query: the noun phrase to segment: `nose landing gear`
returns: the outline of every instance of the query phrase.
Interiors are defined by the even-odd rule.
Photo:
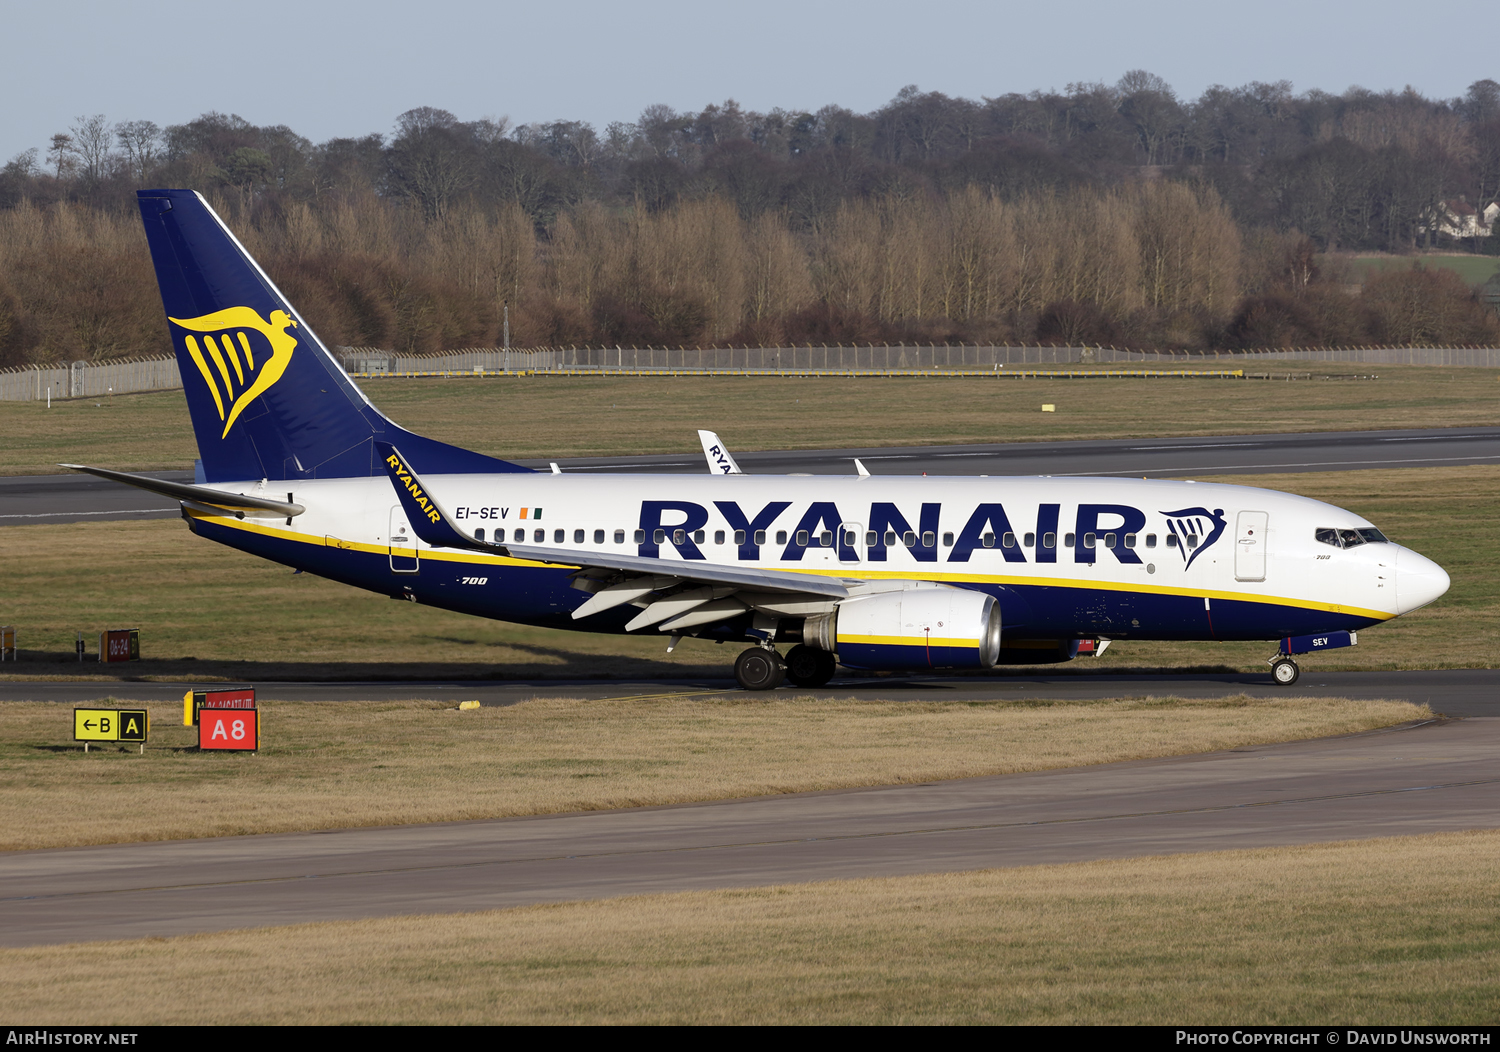
[[[1300,669],[1296,662],[1289,657],[1284,656],[1271,660],[1273,680],[1280,686],[1291,686],[1299,679]]]

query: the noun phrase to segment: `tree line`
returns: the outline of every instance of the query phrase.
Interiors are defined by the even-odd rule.
[[[178,127],[89,116],[0,169],[0,364],[161,352],[167,343],[132,195],[137,186],[182,185],[203,189],[329,343],[425,350],[497,343],[507,313],[516,345],[924,341],[1099,343],[1185,349],[1377,342],[1495,342],[1495,318],[1449,270],[1382,273],[1355,296],[1325,252],[1449,247],[1435,210],[1456,199],[1482,206],[1500,194],[1500,83],[1477,81],[1460,100],[1427,100],[1414,92],[1293,95],[1286,83],[1214,89],[1183,103],[1161,79],[1137,70],[1117,83],[972,101],[906,88],[878,112],[749,113],[731,101],[683,115],[658,105],[601,133],[582,121],[518,126],[421,107],[401,115],[392,133],[313,144],[285,126],[263,127],[212,112]],[[1500,250],[1500,233],[1460,248]]]

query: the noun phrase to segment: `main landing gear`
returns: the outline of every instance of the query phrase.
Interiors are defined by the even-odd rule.
[[[741,687],[747,690],[769,690],[780,686],[785,677],[787,669],[784,661],[773,649],[757,646],[743,651],[736,660],[734,668],[735,677]]]
[[[793,647],[784,658],[768,647],[751,647],[740,654],[735,663],[735,677],[741,687],[747,690],[769,690],[778,687],[787,679],[799,687],[819,687],[829,682],[837,669],[834,654],[824,650],[799,644]]]
[[[1298,680],[1300,673],[1299,667],[1293,659],[1285,655],[1271,661],[1273,679],[1279,686],[1291,686]]]

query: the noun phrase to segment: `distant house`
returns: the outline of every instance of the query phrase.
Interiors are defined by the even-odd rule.
[[[1500,215],[1500,203],[1491,202],[1482,209],[1477,209],[1464,198],[1460,198],[1443,202],[1436,210],[1436,215],[1431,217],[1429,223],[1418,227],[1418,233],[1426,234],[1430,225],[1431,232],[1441,236],[1457,239],[1481,238],[1489,236],[1496,220]]]

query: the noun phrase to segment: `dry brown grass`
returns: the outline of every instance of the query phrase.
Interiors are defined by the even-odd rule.
[[[675,453],[699,457],[695,428],[715,428],[733,450],[1009,442],[1493,425],[1497,389],[1495,369],[1246,362],[1248,369],[1305,369],[1337,375],[1379,373],[1374,381],[995,380],[982,378],[772,379],[733,377],[360,380],[370,398],[396,422],[438,439],[504,458]],[[56,473],[58,461],[94,464],[123,470],[190,469],[196,453],[183,395],[180,391],[43,404],[0,401],[0,474]],[[1042,403],[1056,404],[1057,413],[1040,413]]]
[[[453,820],[663,804],[870,785],[908,783],[1194,753],[1243,745],[1355,732],[1429,716],[1426,709],[1403,703],[1303,697],[1285,700],[1140,698],[1093,702],[927,703],[736,696],[595,701],[540,699],[510,707],[461,712],[440,703],[267,703],[261,712],[265,746],[258,755],[199,753],[192,729],[181,726],[181,705],[152,705],[152,741],[143,755],[124,747],[86,753],[72,743],[71,707],[45,703],[8,703],[0,708],[0,848],[9,849]]]
[[[1285,848],[616,899],[480,913],[383,919],[0,952],[0,1002],[28,1024],[319,1023],[990,1023],[1206,1025],[1492,1024],[1500,1010],[1500,928],[1495,919],[1494,875],[1500,866],[1500,832],[1476,832]]]

